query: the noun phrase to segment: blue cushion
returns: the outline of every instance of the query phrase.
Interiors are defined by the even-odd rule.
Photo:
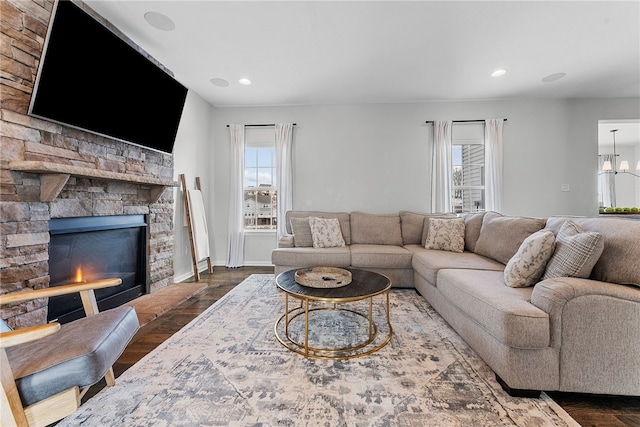
[[[139,328],[138,318],[134,308],[124,306],[109,310],[62,325],[59,332],[42,339],[7,349],[7,354],[22,402],[26,406],[49,397],[74,386],[87,387],[99,381],[122,353]]]
[[[0,319],[0,332],[6,332],[14,330],[8,325],[4,319]]]

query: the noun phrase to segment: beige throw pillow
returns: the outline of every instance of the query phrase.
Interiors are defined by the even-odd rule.
[[[485,212],[478,213],[470,213],[463,216],[465,223],[465,249],[472,252],[475,252],[476,243],[480,235],[481,229],[483,222]]]
[[[544,228],[546,222],[544,219],[521,217],[505,216],[499,213],[489,211],[484,215],[479,237],[475,246],[475,253],[491,258],[505,264],[513,257],[524,240],[532,234]]]
[[[309,223],[311,231],[314,248],[345,247],[345,242],[340,227],[339,220],[336,218],[329,219],[313,217],[309,217]]]
[[[526,287],[535,285],[540,279],[545,272],[545,268],[551,256],[553,255],[555,246],[555,237],[552,231],[548,230],[541,230],[534,233],[525,239],[514,256],[510,259],[505,268],[504,273],[505,284],[510,287]]]
[[[588,278],[594,266],[602,254],[604,247],[604,240],[601,234],[597,232],[586,232],[573,221],[567,219],[560,229],[556,237],[556,247],[553,255],[547,265],[543,279],[559,277],[567,277]]]
[[[401,231],[403,245],[416,244],[422,244],[422,239],[424,226],[426,215],[407,211],[400,211]]]
[[[295,247],[313,247],[313,240],[308,216],[304,218],[295,217],[290,218],[291,229],[293,234]]]
[[[425,249],[432,249],[456,252],[464,252],[465,223],[463,218],[448,219],[428,218],[429,224],[428,232],[425,245]]]

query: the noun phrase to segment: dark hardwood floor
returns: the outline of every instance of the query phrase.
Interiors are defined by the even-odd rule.
[[[213,274],[201,274],[201,282],[206,282],[207,286],[201,291],[162,314],[142,327],[114,366],[115,376],[119,375],[200,314],[251,274],[269,274],[273,272],[273,267],[246,267],[231,269],[216,267]],[[593,426],[602,427],[640,427],[640,397],[607,396],[551,392],[547,393],[572,416],[583,427]],[[83,402],[92,396],[105,386],[104,380],[91,388],[84,397]]]

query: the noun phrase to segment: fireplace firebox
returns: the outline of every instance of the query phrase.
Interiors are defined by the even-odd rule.
[[[147,267],[147,223],[144,215],[118,215],[52,219],[50,223],[49,261],[50,287],[80,282],[116,277],[122,279],[122,284],[117,287],[95,290],[99,310],[103,310],[116,307],[134,299],[148,292]],[[81,317],[84,313],[79,294],[74,294],[49,298],[48,311],[48,320],[66,323]]]

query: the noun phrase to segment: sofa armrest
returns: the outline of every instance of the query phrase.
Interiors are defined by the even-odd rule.
[[[616,301],[640,304],[640,288],[587,279],[563,277],[543,280],[534,287],[531,297],[532,304],[549,314],[551,332],[551,347],[560,348],[563,324],[566,328],[570,324],[580,324],[581,319],[567,319],[562,317],[568,312],[567,308],[571,304],[582,304],[583,310],[574,310],[570,312],[581,313],[586,319],[593,317],[593,310],[602,310],[602,306],[597,306],[603,299],[607,299],[609,303],[615,305]],[[615,316],[609,316],[613,329],[620,320]]]
[[[566,278],[547,279],[535,285],[530,302],[549,313],[551,341],[551,346],[559,352],[559,391],[570,391],[584,393],[632,395],[640,395],[640,302],[640,288],[586,279]]]
[[[281,236],[278,242],[278,248],[293,248],[294,246],[294,236],[292,235],[285,235]]]

